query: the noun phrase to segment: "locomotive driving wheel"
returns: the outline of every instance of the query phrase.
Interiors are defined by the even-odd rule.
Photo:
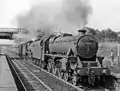
[[[77,78],[78,77],[74,76],[72,78],[72,84],[75,85],[77,84]]]
[[[68,72],[64,73],[63,79],[66,81],[68,81],[68,73],[66,73]]]
[[[55,62],[53,68],[53,74],[61,78],[61,66],[60,59],[59,59],[55,60]]]
[[[77,79],[78,81],[77,76],[77,75],[75,71],[76,70],[70,70],[68,77],[68,82],[69,82],[74,85],[76,86],[77,84]]]
[[[72,80],[71,81],[73,85],[76,85],[77,83],[77,76],[75,72],[74,73],[72,77]]]
[[[66,71],[62,70],[61,73],[61,78],[66,81],[68,81],[68,73]]]
[[[56,67],[54,69],[54,75],[55,75],[61,78],[61,75],[60,68]]]

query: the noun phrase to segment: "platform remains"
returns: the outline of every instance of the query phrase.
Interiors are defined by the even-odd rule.
[[[5,56],[1,56],[0,54],[0,91],[18,91],[13,77],[10,69]]]

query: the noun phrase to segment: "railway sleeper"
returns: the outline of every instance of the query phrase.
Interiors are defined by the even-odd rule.
[[[17,73],[19,76],[22,82],[27,90],[28,91],[34,91],[38,90],[45,91],[50,91],[52,90],[48,90],[45,86],[44,88],[44,85],[40,82],[28,72],[25,68],[26,67],[22,67],[24,66],[18,63],[17,61],[17,64],[15,60],[14,59],[13,63]]]
[[[57,69],[59,73],[61,73],[60,75],[64,75],[65,74],[66,76],[65,76],[66,78],[64,78],[64,77],[60,76],[60,78],[66,80],[71,83],[74,84],[73,82],[68,81],[68,77],[69,75],[68,74],[65,74],[65,71],[64,74],[62,73],[62,71],[61,72],[59,72],[60,71],[60,69]],[[114,88],[109,88],[109,89],[114,89]],[[36,65],[36,64],[34,63]],[[59,77],[59,76],[57,75]],[[72,79],[72,77],[71,78]],[[49,71],[48,72],[49,72]],[[52,72],[51,72],[52,73]],[[55,74],[54,75],[55,75]],[[73,80],[74,81],[74,80]],[[81,87],[81,86],[80,86]],[[84,88],[84,87],[83,88]],[[97,90],[96,91],[97,91]]]

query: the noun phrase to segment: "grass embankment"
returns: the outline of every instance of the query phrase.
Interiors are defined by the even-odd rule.
[[[120,73],[120,65],[118,63],[118,55],[117,57],[118,53],[118,43],[113,43],[115,42],[111,43],[99,43],[99,47],[97,55],[99,56],[106,57],[109,59],[107,60],[111,60],[110,55],[111,48],[114,52],[115,60],[117,62],[115,66],[112,68],[110,68],[112,72],[116,73]],[[120,77],[120,74],[118,74],[119,75]],[[120,63],[120,60],[119,61]]]
[[[107,55],[107,57],[110,56],[110,51],[113,50],[114,52],[114,56],[117,57],[117,51],[118,53],[117,47],[117,43],[113,42],[114,43],[99,43],[99,45],[98,54],[97,52],[98,56],[106,57]]]

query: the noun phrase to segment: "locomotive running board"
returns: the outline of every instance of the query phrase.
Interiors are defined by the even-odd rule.
[[[58,57],[69,58],[74,56],[69,56],[59,55],[55,55],[51,54],[53,55],[49,54],[42,54],[48,56]]]

